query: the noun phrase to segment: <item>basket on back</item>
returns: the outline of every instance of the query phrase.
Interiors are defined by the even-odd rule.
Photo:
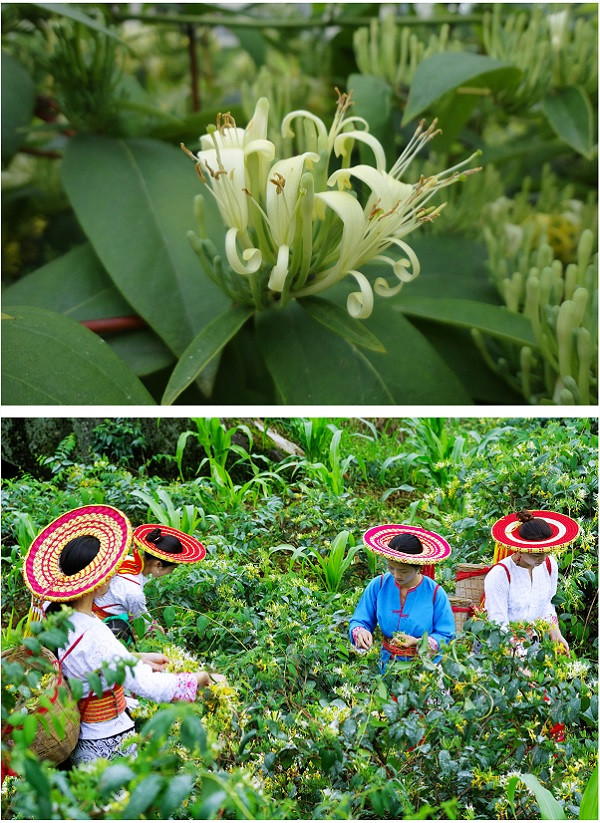
[[[77,706],[63,677],[57,659],[49,650],[42,648],[39,654],[52,664],[52,669],[47,674],[47,682],[41,681],[38,694],[26,700],[18,700],[12,714],[19,712],[36,715],[38,721],[35,738],[29,747],[38,757],[59,764],[66,760],[77,744],[80,728],[80,716]],[[42,664],[37,663],[28,650],[21,646],[2,652],[2,659],[8,662],[21,664],[26,670],[43,670]],[[44,701],[45,705],[39,700],[42,695],[50,702]],[[2,728],[3,736],[11,730]]]
[[[480,603],[484,593],[484,584],[485,576],[490,568],[490,564],[469,564],[466,563],[457,565],[456,570],[456,585],[455,590],[456,596],[469,599],[476,605]]]
[[[458,633],[462,632],[465,622],[473,615],[474,609],[474,605],[470,599],[456,596],[449,596],[449,600],[451,605],[455,623],[456,631]]]

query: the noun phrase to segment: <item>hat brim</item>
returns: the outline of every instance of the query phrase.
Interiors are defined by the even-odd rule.
[[[126,515],[118,509],[103,505],[92,505],[78,508],[59,516],[41,531],[30,546],[23,563],[23,573],[25,584],[35,597],[54,602],[64,602],[72,600],[94,591],[105,583],[116,572],[131,541],[132,527]],[[60,570],[59,560],[63,549],[70,540],[83,536],[94,536],[100,541],[100,549],[92,562],[75,575],[67,576]]]
[[[363,539],[366,546],[373,551],[385,557],[398,562],[413,565],[433,564],[442,561],[451,555],[451,548],[449,544],[443,537],[436,533],[416,526],[396,524],[378,525],[371,528],[364,534]],[[419,539],[423,547],[423,552],[417,555],[402,552],[389,547],[390,541],[399,534],[411,534]]]
[[[134,542],[141,550],[146,551],[155,557],[177,564],[199,562],[206,556],[206,550],[203,544],[195,538],[175,528],[158,524],[143,524],[135,529],[133,533]],[[182,545],[182,553],[170,553],[162,551],[152,542],[147,540],[147,535],[157,528],[161,530],[162,535],[169,535],[177,538]]]
[[[557,551],[573,542],[579,535],[579,525],[572,518],[560,513],[545,511],[531,511],[533,517],[544,520],[550,526],[552,533],[550,537],[544,540],[525,540],[517,535],[517,529],[523,524],[518,520],[517,513],[512,513],[501,518],[491,527],[491,535],[498,544],[513,551],[520,551],[526,553],[547,553]]]

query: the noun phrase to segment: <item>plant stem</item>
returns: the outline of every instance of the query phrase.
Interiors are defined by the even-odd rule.
[[[288,20],[273,18],[266,18],[255,20],[238,16],[230,16],[179,14],[122,13],[114,15],[114,22],[123,22],[127,20],[138,20],[148,24],[199,25],[206,27],[215,27],[222,26],[235,29],[262,29],[266,28],[286,30],[321,29],[333,26],[344,27],[361,27],[370,25],[371,17],[355,17],[337,18],[329,13],[318,19],[298,19]],[[427,19],[413,17],[398,19],[402,26],[436,26],[444,24],[465,24],[469,23],[480,24],[483,16],[479,14],[465,15],[457,15],[451,14]]]

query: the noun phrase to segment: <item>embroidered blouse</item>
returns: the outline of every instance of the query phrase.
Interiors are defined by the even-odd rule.
[[[89,695],[90,690],[85,675],[99,669],[103,662],[109,663],[124,660],[136,660],[134,668],[126,670],[124,687],[136,695],[158,702],[171,702],[177,700],[194,701],[196,696],[197,682],[195,675],[188,673],[180,674],[153,671],[149,665],[134,657],[98,617],[75,612],[68,618],[75,628],[69,634],[67,645],[57,652],[59,661],[81,634],[82,639],[65,658],[61,665],[64,674],[68,679],[77,678],[82,682],[84,698]],[[133,728],[134,722],[125,711],[111,720],[95,723],[81,722],[80,739],[99,739],[113,736]],[[108,688],[102,677],[103,687]]]
[[[523,621],[532,622],[538,619],[545,619],[553,623],[557,622],[556,611],[551,601],[557,590],[558,568],[555,558],[550,556],[550,573],[545,562],[533,568],[531,577],[527,568],[517,566],[511,556],[492,568],[485,578],[485,603],[488,618],[506,627],[510,621]],[[510,582],[505,570],[509,570]],[[499,567],[503,565],[505,569]]]
[[[149,578],[140,573],[136,575],[130,574],[117,574],[111,579],[108,591],[105,595],[95,598],[95,604],[109,614],[119,615],[125,612],[134,619],[147,613],[147,603],[143,588]]]
[[[455,637],[455,624],[449,600],[445,591],[429,577],[423,575],[420,584],[408,590],[404,603],[401,602],[401,590],[390,572],[374,578],[368,585],[359,602],[350,622],[349,629],[351,641],[354,645],[354,629],[361,627],[366,628],[372,633],[377,624],[385,638],[391,639],[394,633],[401,632],[416,637],[421,637],[426,632],[437,648]],[[380,666],[384,668],[391,655],[385,648],[381,649]]]

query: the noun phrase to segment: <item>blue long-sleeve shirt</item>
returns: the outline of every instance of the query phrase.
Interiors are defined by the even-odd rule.
[[[429,577],[424,576],[418,585],[408,590],[404,604],[401,603],[400,588],[390,572],[373,579],[368,585],[359,602],[350,622],[349,629],[351,643],[353,629],[359,626],[367,628],[372,634],[377,624],[385,638],[391,639],[394,633],[401,632],[414,637],[421,637],[425,632],[441,646],[455,637],[455,625],[450,603],[446,592]],[[390,652],[381,648],[380,666],[383,670],[391,656]]]

